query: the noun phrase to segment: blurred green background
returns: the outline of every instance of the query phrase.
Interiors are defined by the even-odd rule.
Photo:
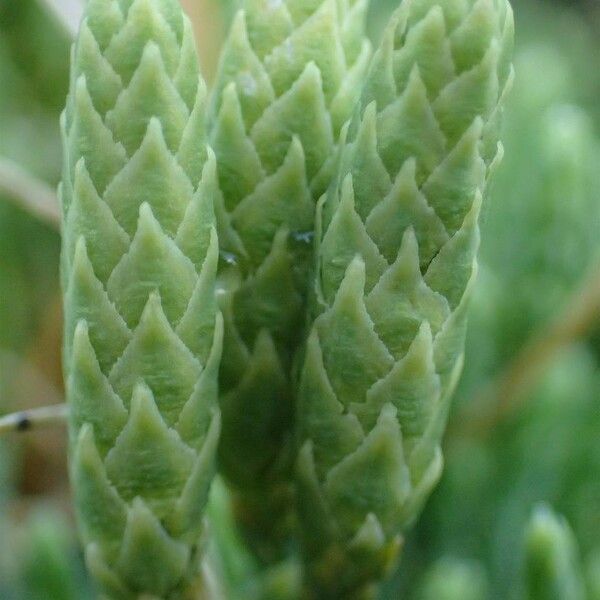
[[[516,80],[505,117],[505,160],[496,175],[483,221],[481,269],[471,313],[464,373],[455,401],[445,445],[446,467],[442,481],[407,539],[402,565],[382,593],[382,598],[420,600],[551,599],[560,600],[600,599],[600,318],[600,118],[600,5],[594,0],[513,0],[517,27]],[[61,153],[58,123],[68,84],[68,57],[77,0],[0,0],[0,413],[61,402],[61,316],[58,272],[59,236],[55,228],[20,208],[22,197],[51,195],[60,178]],[[66,479],[64,431],[59,428],[0,439],[0,599],[65,600],[93,597],[76,541]],[[230,594],[238,598],[284,598],[275,573],[269,589],[248,585],[236,592],[234,586],[252,571],[229,528],[224,490],[217,485],[210,514],[222,527],[216,543],[224,573],[232,581]],[[212,77],[221,40],[235,5],[230,0],[188,0],[183,3],[196,24],[206,77]],[[375,40],[397,0],[371,0],[370,31]]]

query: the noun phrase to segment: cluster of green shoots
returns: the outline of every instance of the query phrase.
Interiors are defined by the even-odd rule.
[[[62,274],[65,312],[64,369],[70,413],[70,472],[88,569],[107,598],[199,598],[204,592],[205,508],[214,474],[219,471],[230,488],[240,529],[257,559],[268,567],[294,553],[302,565],[302,597],[323,599],[371,598],[397,560],[403,533],[415,519],[442,472],[441,440],[453,391],[461,371],[468,298],[476,272],[480,212],[489,176],[501,157],[498,133],[503,101],[511,82],[512,14],[507,0],[404,0],[394,14],[377,48],[372,48],[365,32],[366,0],[245,0],[233,23],[210,95],[200,74],[192,29],[177,0],[89,0],[72,53],[70,93],[62,121],[64,145]]]

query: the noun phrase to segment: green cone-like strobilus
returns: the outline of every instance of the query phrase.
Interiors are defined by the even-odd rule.
[[[339,181],[318,205],[316,235],[318,240],[312,320],[300,377],[298,404],[298,429],[301,448],[298,461],[299,505],[305,541],[307,573],[317,598],[371,597],[372,583],[380,578],[397,555],[403,529],[412,522],[443,469],[440,442],[446,420],[449,402],[462,366],[466,303],[475,273],[479,233],[478,220],[489,172],[499,156],[498,129],[502,100],[511,80],[512,14],[507,0],[405,0],[395,14],[373,59],[358,112],[349,129],[340,164]]]
[[[213,473],[220,423],[217,401],[217,381],[222,339],[222,324],[213,294],[219,252],[212,206],[217,187],[215,158],[204,146],[205,87],[199,73],[191,26],[176,0],[89,0],[73,52],[71,88],[63,120],[65,167],[61,193],[64,214],[62,271],[65,300],[65,372],[70,413],[70,470],[88,567],[104,593],[112,599],[151,598],[185,598],[197,585],[203,511]]]
[[[306,292],[311,261],[316,200],[329,185],[336,166],[334,150],[343,124],[349,119],[360,96],[371,49],[363,31],[367,0],[245,0],[233,23],[223,54],[211,104],[210,142],[215,151],[223,199],[217,210],[222,260],[219,272],[224,292],[220,299],[226,323],[220,384],[223,425],[219,462],[227,479],[243,492],[241,516],[259,538],[270,529],[286,528],[277,516],[278,507],[289,502],[285,477],[290,466],[294,391],[290,376],[293,360],[304,329]],[[258,551],[269,560],[269,547]]]

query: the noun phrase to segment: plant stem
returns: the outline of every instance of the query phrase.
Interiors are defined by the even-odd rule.
[[[43,427],[52,426],[65,423],[68,416],[68,408],[67,404],[60,404],[51,406],[22,411],[4,416],[0,418],[0,435],[12,432],[24,432]]]
[[[61,218],[58,201],[55,193],[46,183],[34,177],[13,161],[6,159],[0,159],[0,193],[4,194],[18,206],[54,228],[59,230]]]
[[[595,264],[582,286],[567,303],[566,307],[557,317],[530,338],[500,375],[489,384],[468,403],[457,420],[458,436],[465,435],[484,437],[498,424],[517,411],[527,397],[527,393],[538,380],[540,376],[561,350],[568,347],[585,335],[600,317],[600,264]]]

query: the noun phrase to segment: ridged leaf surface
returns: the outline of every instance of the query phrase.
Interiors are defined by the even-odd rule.
[[[63,119],[65,169],[61,192],[64,216],[62,270],[65,295],[65,372],[70,409],[71,475],[88,566],[103,592],[112,599],[133,599],[145,594],[162,598],[181,598],[198,575],[203,511],[213,473],[220,423],[217,401],[217,381],[223,328],[214,295],[218,248],[213,206],[218,190],[215,156],[204,148],[205,86],[199,74],[192,29],[176,0],[90,0],[73,51],[71,89]]]
[[[371,583],[382,576],[397,551],[400,533],[413,521],[440,474],[442,464],[440,444],[450,401],[462,364],[466,304],[475,273],[479,234],[478,219],[489,173],[500,155],[497,130],[503,98],[511,79],[512,14],[506,0],[409,0],[400,5],[372,61],[358,112],[347,134],[337,182],[319,204],[317,215],[317,251],[314,298],[311,304],[312,327],[301,372],[298,404],[300,508],[305,533],[309,576],[323,598],[364,596],[372,592]],[[320,527],[314,530],[315,515],[321,515]]]
[[[309,270],[312,263],[312,247],[316,201],[332,180],[340,131],[358,101],[371,50],[364,33],[365,0],[246,0],[235,18],[223,53],[211,103],[209,140],[216,153],[223,205],[216,211],[223,259],[220,268],[225,335],[221,381],[223,428],[220,455],[223,472],[236,487],[264,495],[263,504],[267,504],[271,482],[281,480],[290,465],[294,389],[291,380],[292,363],[303,334]]]

